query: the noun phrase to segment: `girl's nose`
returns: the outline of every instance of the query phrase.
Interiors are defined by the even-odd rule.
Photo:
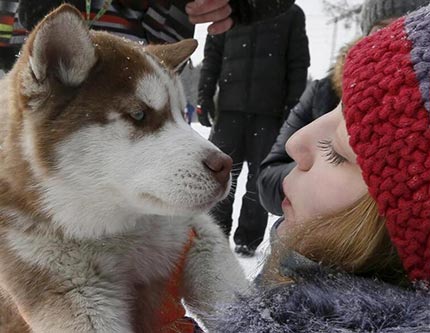
[[[314,162],[314,150],[310,142],[310,138],[306,137],[306,132],[302,129],[294,134],[286,143],[285,148],[289,156],[295,160],[297,164],[297,168],[302,171],[306,171],[310,170]]]

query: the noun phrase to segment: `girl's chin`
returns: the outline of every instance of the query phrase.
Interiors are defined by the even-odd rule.
[[[293,222],[288,218],[285,217],[283,221],[279,224],[277,228],[277,232],[278,236],[280,236],[284,235],[289,232],[294,225],[294,222]],[[287,213],[286,215],[284,211],[284,216],[287,216]]]
[[[285,223],[289,225],[290,225],[295,223],[295,215],[291,205],[283,205],[282,208],[284,219],[285,220],[281,223]]]

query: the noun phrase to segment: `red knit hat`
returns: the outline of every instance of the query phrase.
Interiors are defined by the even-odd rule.
[[[410,14],[396,21],[388,27],[360,41],[348,54],[344,70],[343,85],[343,100],[345,117],[351,145],[357,156],[357,161],[360,166],[371,196],[376,200],[380,214],[386,218],[386,227],[411,280],[430,280],[430,93],[430,5]]]

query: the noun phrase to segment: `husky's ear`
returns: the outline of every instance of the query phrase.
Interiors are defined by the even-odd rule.
[[[28,41],[27,46],[30,58],[30,63],[31,69],[34,75],[39,82],[44,80],[48,73],[52,73],[64,84],[70,86],[76,86],[83,82],[87,77],[90,70],[96,62],[95,48],[90,37],[89,31],[83,18],[79,11],[70,5],[63,5],[52,12],[37,25],[31,34]]]
[[[197,47],[198,44],[196,40],[192,39],[186,39],[179,42],[170,44],[154,45],[147,46],[145,50],[156,56],[160,61],[164,65],[168,68],[176,72],[190,57]]]

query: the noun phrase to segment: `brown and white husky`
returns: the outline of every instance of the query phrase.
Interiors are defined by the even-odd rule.
[[[196,47],[195,40],[186,40],[175,44],[145,47],[102,32],[89,31],[80,13],[71,6],[63,5],[45,18],[32,32],[14,68],[0,83],[0,299],[0,332],[154,332],[154,313],[160,307],[166,285],[189,240],[190,230],[195,234],[186,256],[179,286],[185,304],[197,313],[210,332],[212,322],[206,316],[218,301],[224,301],[236,291],[246,288],[245,279],[220,230],[205,213],[229,192],[231,160],[190,128],[182,117],[185,101],[181,84],[175,72],[189,57]]]

